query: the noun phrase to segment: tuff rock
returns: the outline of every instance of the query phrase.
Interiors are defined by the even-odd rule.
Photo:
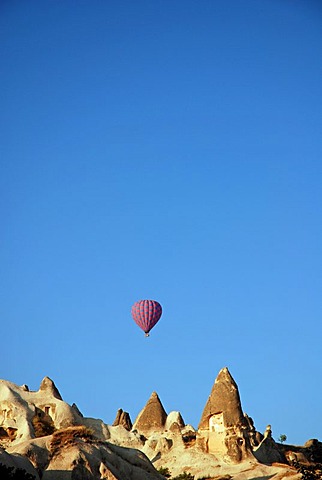
[[[138,430],[141,434],[148,435],[156,431],[162,431],[165,427],[166,422],[167,418],[167,414],[156,392],[152,392],[151,396],[145,406],[141,411],[135,421],[133,425],[133,430]]]
[[[256,430],[252,418],[243,412],[237,385],[226,367],[219,372],[203,411],[198,429],[185,424],[179,410],[167,414],[158,395],[154,391],[132,426],[129,414],[119,408],[113,425],[108,425],[99,419],[84,417],[75,404],[71,406],[64,401],[53,381],[45,376],[38,391],[31,391],[25,385],[20,387],[5,380],[0,381],[0,462],[22,469],[38,478],[46,480],[67,479],[153,480],[162,479],[155,469],[167,467],[173,477],[186,472],[198,477],[221,478],[225,475],[234,480],[243,480],[267,478],[296,480],[300,478],[292,464],[298,462],[303,465],[314,465],[322,461],[322,444],[316,439],[311,440],[301,447],[282,444],[274,441],[270,425],[263,434]]]
[[[238,388],[227,367],[225,367],[219,373],[216,379],[202,414],[198,430],[198,444],[203,448],[205,452],[212,453],[220,452],[225,458],[235,462],[240,462],[245,459],[253,457],[250,439],[250,427],[243,413]]]

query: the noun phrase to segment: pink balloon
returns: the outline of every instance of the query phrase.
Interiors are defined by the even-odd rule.
[[[141,300],[134,303],[131,310],[132,316],[136,324],[145,332],[146,336],[149,336],[150,331],[156,324],[159,320],[162,314],[162,308],[160,304],[156,301],[152,300]]]

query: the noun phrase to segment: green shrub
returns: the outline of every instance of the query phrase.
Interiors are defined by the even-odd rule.
[[[194,480],[194,476],[192,474],[185,472],[177,476],[172,478],[172,480]]]
[[[158,470],[159,473],[166,478],[170,478],[171,477],[171,473],[167,467],[160,467]]]
[[[287,440],[287,436],[284,434],[280,434],[279,438],[277,439],[281,442],[279,443],[283,443]]]
[[[35,480],[35,476],[28,473],[24,470],[19,468],[15,469],[14,467],[8,467],[0,463],[0,476],[1,480]]]
[[[220,476],[216,476],[215,479],[218,480],[231,480],[232,478],[232,476],[228,474],[225,474],[225,475],[218,477]],[[213,478],[215,478],[210,475],[205,475],[207,476],[199,477],[195,480],[213,480]]]
[[[321,480],[322,476],[322,464],[308,465],[304,465],[294,461],[293,465],[296,469],[298,472],[302,474],[302,480]]]

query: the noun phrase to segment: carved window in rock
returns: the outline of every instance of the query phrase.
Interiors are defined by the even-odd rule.
[[[223,413],[221,412],[211,416],[209,419],[209,429],[212,433],[213,432],[220,434],[224,433],[225,427],[224,429]]]
[[[49,406],[45,406],[44,411],[45,409],[45,414],[48,415],[49,415],[50,411],[50,407]]]

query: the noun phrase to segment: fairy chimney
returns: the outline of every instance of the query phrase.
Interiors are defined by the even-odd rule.
[[[249,427],[242,410],[238,388],[228,369],[225,367],[219,373],[216,379],[202,414],[198,429],[199,444],[209,453],[220,453],[227,457],[233,461],[239,462],[252,455],[248,432]]]
[[[236,384],[227,367],[224,367],[219,373],[216,379],[200,420],[199,429],[211,429],[209,422],[212,416],[222,412],[223,415],[223,426],[228,427],[245,422],[240,400],[237,384]]]
[[[132,424],[129,413],[122,410],[123,409],[118,409],[115,420],[114,419],[113,426],[119,426],[119,425],[123,426],[126,430],[130,431],[132,428]]]
[[[63,400],[55,384],[48,376],[44,377],[40,385],[39,392],[45,393],[50,395],[59,400]]]
[[[164,429],[167,418],[167,414],[156,392],[152,392],[151,396],[145,406],[141,411],[135,421],[133,426],[133,430],[137,430],[141,433],[145,435],[149,435],[156,431],[161,431]]]

